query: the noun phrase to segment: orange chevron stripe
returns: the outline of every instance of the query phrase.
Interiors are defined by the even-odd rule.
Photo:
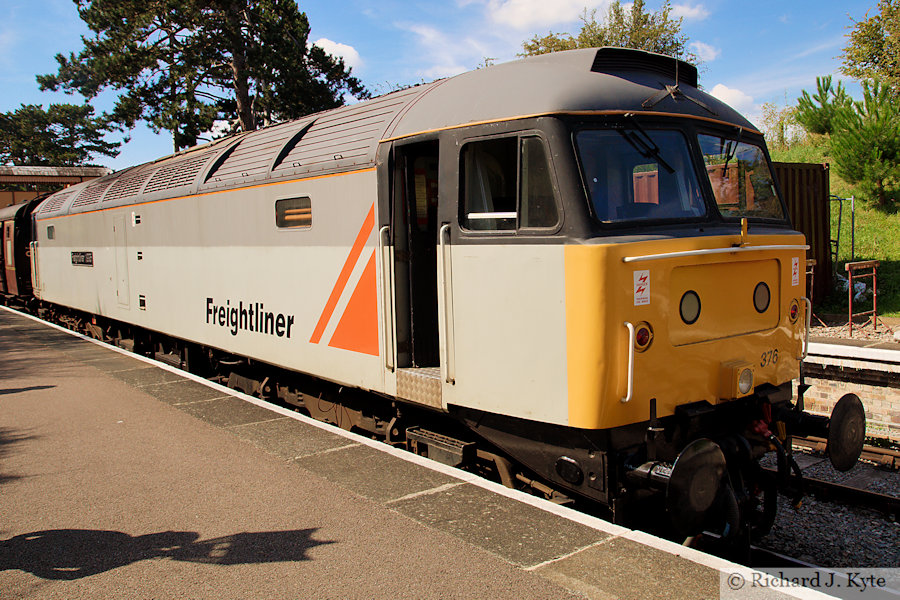
[[[316,344],[320,341],[325,329],[344,290],[351,274],[374,227],[374,202],[357,236],[321,315],[309,343]]]
[[[366,267],[337,325],[328,346],[379,357],[376,272],[375,265],[375,252],[373,250]]]

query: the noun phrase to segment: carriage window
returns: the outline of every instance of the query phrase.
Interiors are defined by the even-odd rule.
[[[678,131],[633,129],[625,128],[612,130],[582,130],[576,134],[576,144],[589,198],[596,218],[605,222],[695,218],[705,216],[706,210],[685,137]]]
[[[47,227],[47,236],[48,240],[52,240],[55,239],[55,226],[51,225]]]
[[[463,195],[461,221],[463,228],[471,230],[513,230],[517,228],[553,228],[559,220],[551,182],[549,165],[543,143],[537,136],[496,139],[466,144],[462,152],[462,179]]]
[[[755,145],[719,136],[707,135],[698,135],[706,169],[720,213],[727,218],[755,217],[759,218],[783,220],[785,216],[770,173],[767,162],[761,148]]]
[[[312,222],[311,201],[309,197],[301,197],[297,198],[281,199],[276,201],[275,206],[275,219],[277,227],[282,228],[307,228],[311,227]]]

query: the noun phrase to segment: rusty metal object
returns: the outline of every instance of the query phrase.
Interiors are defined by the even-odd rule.
[[[849,331],[851,338],[853,333],[853,320],[854,316],[864,316],[871,315],[871,320],[874,329],[877,333],[877,268],[881,262],[874,260],[869,261],[861,261],[846,263],[845,268],[848,274],[848,299]],[[868,277],[872,278],[873,301],[872,310],[854,313],[853,304],[854,289],[853,284],[854,278],[859,279],[863,279]]]
[[[860,459],[877,464],[887,469],[894,470],[900,469],[900,451],[868,445],[864,445]],[[823,438],[810,436],[812,437],[796,437],[792,438],[792,442],[795,447],[803,448],[815,451],[815,452],[824,453],[827,445],[827,440]]]

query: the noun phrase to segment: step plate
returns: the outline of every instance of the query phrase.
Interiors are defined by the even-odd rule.
[[[441,376],[439,366],[430,368],[410,368],[397,370],[397,396],[406,400],[438,409],[442,409],[441,390]]]

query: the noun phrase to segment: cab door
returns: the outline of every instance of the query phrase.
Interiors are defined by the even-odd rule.
[[[565,288],[565,239],[558,235],[562,221],[555,177],[551,168],[549,143],[541,131],[514,131],[495,135],[496,129],[485,128],[486,135],[463,138],[458,142],[458,175],[454,201],[443,208],[439,233],[442,344],[446,368],[442,383],[444,403],[533,420],[565,424],[568,417],[567,386]]]

